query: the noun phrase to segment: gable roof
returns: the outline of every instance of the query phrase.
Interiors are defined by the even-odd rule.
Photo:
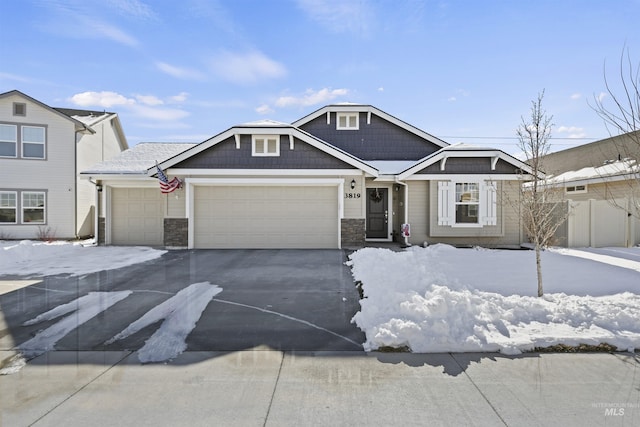
[[[49,106],[17,90],[13,90],[0,94],[0,98],[12,96],[18,96],[24,98],[57,115],[73,122],[76,127],[76,131],[80,131],[92,133],[96,132],[86,124],[81,121],[74,118],[55,108]]]
[[[160,167],[164,170],[169,168],[215,145],[232,137],[236,138],[236,144],[239,144],[239,139],[240,135],[252,134],[257,135],[289,135],[290,138],[297,138],[310,145],[350,165],[374,176],[378,176],[378,170],[360,159],[300,129],[289,124],[270,120],[264,120],[262,121],[252,122],[238,125],[228,129],[160,163]],[[150,175],[155,174],[155,171],[150,171]]]
[[[325,114],[333,112],[363,112],[369,115],[373,114],[410,132],[434,144],[439,147],[445,147],[450,145],[448,143],[430,134],[383,111],[371,105],[347,103],[333,104],[325,106],[315,111],[304,117],[293,122],[292,126],[299,127]]]
[[[526,173],[532,175],[532,170],[530,166],[501,150],[492,148],[475,146],[463,143],[459,143],[445,147],[430,155],[418,161],[414,165],[399,173],[398,179],[403,180],[431,165],[441,161],[441,169],[445,171],[447,158],[471,158],[484,157],[492,159],[492,168],[494,168],[498,160],[503,160]]]

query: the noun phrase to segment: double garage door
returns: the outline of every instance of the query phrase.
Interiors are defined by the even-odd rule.
[[[190,225],[193,229],[193,247],[198,248],[339,248],[338,186],[193,186],[193,213]],[[111,243],[115,245],[142,245],[163,246],[163,220],[167,201],[157,188],[113,188],[111,195],[112,212]]]
[[[194,186],[193,240],[195,248],[338,248],[339,227],[337,186]]]

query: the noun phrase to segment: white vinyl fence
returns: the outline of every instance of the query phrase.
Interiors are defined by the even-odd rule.
[[[570,211],[566,224],[557,231],[558,245],[570,247],[600,247],[613,246],[624,247],[633,246],[640,243],[640,220],[627,214],[626,210],[618,206],[625,206],[629,203],[627,199],[619,199],[613,201],[591,199],[586,201],[567,201]]]

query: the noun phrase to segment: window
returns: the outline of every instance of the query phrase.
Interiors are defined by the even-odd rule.
[[[17,192],[0,192],[0,224],[15,224],[17,221]]]
[[[337,124],[336,130],[359,130],[359,113],[337,113]]]
[[[24,103],[13,103],[13,115],[16,116],[22,116],[22,117],[26,116],[26,104]]]
[[[17,125],[0,124],[0,157],[17,157]]]
[[[22,223],[34,223],[45,224],[45,192],[22,192]]]
[[[587,186],[585,185],[577,185],[575,186],[570,186],[566,187],[566,193],[587,193]]]
[[[14,124],[0,123],[0,157],[19,157],[29,159],[44,159],[46,151],[46,127],[42,126]]]
[[[252,140],[252,156],[280,156],[280,139],[279,135],[271,135],[265,136],[257,135],[253,135]]]
[[[27,126],[22,126],[22,157],[27,158],[34,158],[43,159],[45,156],[45,127]]]
[[[497,194],[495,181],[462,181],[458,182],[440,181],[438,185],[438,213],[437,222],[439,226],[464,227],[474,227],[493,226],[497,225]]]
[[[456,224],[474,223],[478,224],[479,201],[479,183],[455,183],[455,220]]]

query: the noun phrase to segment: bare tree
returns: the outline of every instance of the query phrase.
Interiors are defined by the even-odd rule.
[[[618,78],[612,81],[607,78],[606,65],[603,72],[606,92],[594,96],[594,104],[590,106],[603,120],[608,131],[611,136],[618,136],[611,140],[615,147],[618,157],[619,174],[623,177],[622,183],[624,194],[629,200],[628,206],[618,206],[615,198],[616,194],[612,191],[607,191],[607,198],[616,206],[626,210],[628,214],[640,219],[640,63],[634,65],[631,59],[628,48],[624,48],[620,57]],[[620,189],[621,180],[616,182]],[[605,178],[605,184],[612,185]]]
[[[547,183],[544,178],[543,157],[549,152],[553,116],[548,116],[543,106],[544,89],[532,103],[529,119],[521,118],[521,123],[517,129],[518,143],[520,149],[524,152],[532,174],[532,181],[522,186],[521,206],[524,228],[535,250],[538,291],[538,297],[543,296],[543,286],[541,256],[541,252],[554,241],[556,230],[566,219],[566,213],[559,212],[561,207],[558,187]]]

